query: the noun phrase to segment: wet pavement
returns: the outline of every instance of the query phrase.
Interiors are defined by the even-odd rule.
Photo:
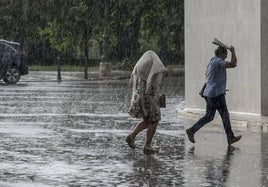
[[[108,80],[81,80],[81,74],[63,74],[63,81],[59,83],[53,79],[44,78],[48,73],[34,74],[25,76],[17,85],[8,85],[0,82],[0,178],[0,187],[35,187],[68,186],[72,187],[85,186],[148,186],[152,187],[163,186],[250,186],[268,186],[268,133],[261,131],[235,128],[234,133],[242,135],[242,140],[232,147],[228,148],[223,128],[219,124],[211,123],[200,130],[196,135],[196,144],[191,144],[185,135],[185,128],[189,127],[194,121],[193,119],[179,117],[176,111],[183,108],[184,94],[184,77],[171,77],[165,81],[164,89],[167,96],[167,108],[162,109],[162,119],[159,125],[154,141],[154,145],[160,152],[153,155],[144,155],[143,150],[146,132],[141,133],[136,140],[137,147],[134,151],[128,147],[125,142],[126,137],[139,120],[131,118],[128,114],[128,107],[131,95],[131,89],[128,85],[128,79]]]

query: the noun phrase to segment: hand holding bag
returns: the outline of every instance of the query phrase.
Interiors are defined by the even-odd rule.
[[[205,96],[203,94],[206,87],[206,83],[205,83],[199,93],[200,96],[203,97]]]

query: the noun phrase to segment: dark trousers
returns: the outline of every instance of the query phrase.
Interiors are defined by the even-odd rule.
[[[212,98],[206,97],[205,98],[207,104],[206,108],[206,112],[205,116],[200,119],[193,125],[192,129],[194,133],[196,132],[202,127],[206,124],[212,121],[214,118],[216,110],[218,110],[219,113],[222,119],[223,124],[228,141],[229,139],[234,137],[234,134],[231,127],[230,119],[229,114],[226,103],[225,96],[226,95],[222,94],[220,95]]]

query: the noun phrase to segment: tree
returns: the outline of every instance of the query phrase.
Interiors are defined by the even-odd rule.
[[[47,62],[41,64],[48,64],[49,58],[53,58],[53,53],[59,53],[68,58],[70,55],[75,57],[84,56],[88,59],[88,44],[89,40],[93,39],[101,43],[103,39],[103,34],[104,28],[107,28],[110,57],[115,60],[129,59],[134,61],[146,50],[151,49],[156,51],[166,62],[177,61],[183,59],[184,41],[184,23],[183,0],[94,0],[27,0],[15,1],[13,0],[0,0],[0,38],[14,40],[21,43],[33,59]],[[104,22],[104,2],[109,3],[106,22]]]
[[[183,49],[184,25],[183,18],[184,20],[183,13],[183,9],[184,5],[182,0],[168,0],[164,1],[158,0],[153,1],[147,0],[144,6],[144,13],[142,17],[141,28],[140,42],[142,51],[150,49],[157,51],[160,55],[161,59],[167,62],[171,60],[179,60],[175,58],[177,53]]]

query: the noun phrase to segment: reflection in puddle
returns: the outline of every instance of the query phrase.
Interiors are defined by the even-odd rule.
[[[262,154],[261,161],[262,170],[261,183],[263,187],[268,186],[268,133],[262,133],[261,136],[261,150]]]
[[[143,155],[143,148],[145,137],[144,131],[136,141],[137,149],[131,150],[126,144],[125,139],[130,129],[134,127],[138,120],[128,117],[128,108],[131,95],[131,89],[128,85],[128,80],[112,81],[105,82],[101,81],[90,82],[84,81],[63,82],[59,84],[55,82],[30,82],[22,86],[0,86],[0,92],[0,145],[0,182],[0,186],[42,186],[150,186],[154,187],[161,186],[244,186],[248,183],[252,186],[268,186],[268,165],[267,134],[260,135],[248,132],[242,132],[243,140],[236,146],[240,148],[226,149],[224,132],[220,128],[220,132],[202,130],[203,135],[198,137],[195,146],[191,145],[185,137],[185,126],[189,125],[192,121],[178,118],[174,109],[180,107],[180,102],[184,100],[184,79],[179,77],[166,79],[164,87],[167,98],[167,108],[162,109],[162,118],[156,133],[153,146],[158,149],[159,153],[151,155]]]

